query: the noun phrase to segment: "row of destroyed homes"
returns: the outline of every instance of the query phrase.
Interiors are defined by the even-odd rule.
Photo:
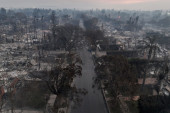
[[[39,48],[39,46],[41,46],[43,41],[48,39],[44,39],[49,32],[48,30],[37,30],[37,37],[34,36],[34,33],[26,33],[21,37],[19,38],[15,38],[18,36],[8,36],[4,34],[3,36],[0,36],[1,43],[0,44],[0,102],[1,106],[0,108],[0,112],[5,113],[9,112],[13,110],[16,113],[42,113],[45,111],[48,113],[51,113],[49,109],[50,107],[50,109],[54,106],[56,96],[49,93],[47,87],[46,88],[45,92],[44,92],[38,96],[39,97],[44,96],[40,101],[37,97],[37,100],[43,103],[46,100],[45,105],[46,103],[48,108],[46,110],[44,108],[39,110],[34,110],[36,109],[27,105],[30,105],[26,103],[31,102],[25,98],[30,96],[29,93],[33,99],[38,95],[37,93],[41,91],[43,90],[41,84],[42,84],[46,83],[42,80],[41,76],[44,75],[43,72],[52,70],[57,64],[57,62],[64,61],[63,66],[67,64],[65,60],[65,54],[69,54],[64,49],[56,50],[57,51],[51,50],[43,50],[43,47]],[[15,101],[19,99],[23,99],[25,103],[24,110],[19,110],[21,109],[13,105],[13,108],[11,108],[12,105],[10,104],[11,100],[13,97]],[[37,87],[37,92],[36,91],[32,85],[34,83]],[[20,96],[22,92],[26,96],[24,97]],[[23,92],[26,88],[27,90]]]

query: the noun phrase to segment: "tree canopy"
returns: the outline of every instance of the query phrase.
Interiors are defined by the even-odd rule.
[[[129,64],[127,59],[125,57],[121,56],[105,56],[98,59],[97,58],[97,63],[98,63],[96,67],[97,76],[96,81],[98,83],[102,81],[103,80],[108,82],[108,86],[113,92],[114,96],[118,96],[119,94],[134,95],[135,91],[137,91],[137,73],[135,68]]]

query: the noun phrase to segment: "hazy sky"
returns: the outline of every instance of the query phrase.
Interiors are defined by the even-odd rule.
[[[11,8],[56,8],[54,9],[61,8],[68,8],[85,9],[95,9],[97,8],[102,9],[102,8],[109,9],[113,9],[111,8],[118,9],[129,9],[146,10],[164,9],[170,9],[170,0],[0,0],[0,7]]]

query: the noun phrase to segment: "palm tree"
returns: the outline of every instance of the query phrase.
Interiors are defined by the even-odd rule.
[[[156,42],[156,35],[151,35],[147,36],[145,40],[142,41],[142,42],[144,46],[142,47],[142,51],[143,49],[146,53],[147,51],[147,63],[146,67],[147,67],[145,71],[144,70],[143,82],[142,87],[144,87],[147,74],[148,69],[149,67],[150,61],[155,59],[157,54],[157,53],[161,51],[160,47]]]
[[[149,61],[153,59],[155,59],[157,53],[161,51],[160,48],[160,47],[156,42],[156,37],[152,36],[147,36],[145,41],[144,39],[143,41],[144,45],[142,49],[148,52],[147,55],[148,62]]]

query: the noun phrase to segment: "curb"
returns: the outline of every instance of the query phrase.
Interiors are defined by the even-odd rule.
[[[101,91],[105,102],[108,113],[111,113],[109,106],[107,102],[106,98],[103,87],[101,90]]]

